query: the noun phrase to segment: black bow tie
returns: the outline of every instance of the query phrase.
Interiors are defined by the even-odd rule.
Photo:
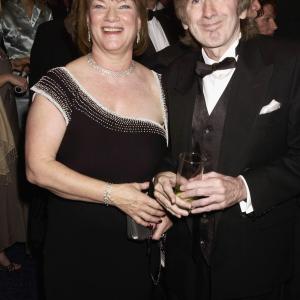
[[[155,10],[148,9],[148,21],[152,20],[154,16],[155,18],[158,14],[158,12],[159,11]]]
[[[205,64],[205,63],[201,61],[197,61],[196,68],[195,70],[196,74],[203,78],[204,77],[214,72],[214,71],[235,68],[237,63],[235,58],[233,57],[228,57],[218,63],[215,63],[211,65]]]

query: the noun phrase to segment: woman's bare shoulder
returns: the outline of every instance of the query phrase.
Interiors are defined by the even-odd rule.
[[[157,86],[157,80],[158,74],[154,71],[137,62],[136,61],[137,67],[137,69],[138,75],[141,80],[149,85],[150,84],[153,86]]]
[[[65,68],[73,73],[74,71],[75,73],[80,70],[82,71],[87,68],[87,61],[86,56],[82,56],[82,57],[76,59],[72,61],[65,66]]]

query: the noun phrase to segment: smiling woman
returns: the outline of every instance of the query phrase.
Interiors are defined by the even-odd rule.
[[[158,239],[164,230],[165,213],[162,207],[145,193],[149,186],[149,182],[157,171],[167,146],[167,133],[165,104],[159,75],[132,60],[133,52],[142,51],[146,42],[146,9],[142,0],[84,0],[79,2],[78,43],[87,54],[63,67],[50,70],[33,88],[35,95],[27,120],[26,149],[27,176],[30,181],[50,191],[48,205],[48,219],[45,252],[45,284],[47,300],[84,299],[120,299],[143,300],[152,299],[152,282],[149,265],[147,241],[134,241],[127,238],[127,220],[133,220],[141,226],[153,228],[154,238]],[[152,260],[158,267],[160,262],[158,258]]]
[[[90,9],[93,5],[100,5],[104,7],[106,1],[100,0],[87,0],[85,1],[81,1],[77,4],[80,6],[78,10],[79,12],[79,16],[80,22],[78,22],[78,39],[77,41],[80,51],[85,54],[89,52],[91,48],[91,41],[89,38],[88,30],[89,32],[88,26],[86,20],[87,14],[89,13]],[[135,5],[137,13],[141,21],[139,35],[139,39],[136,40],[133,47],[134,55],[139,55],[143,53],[147,47],[148,43],[148,36],[147,15],[147,11],[145,8],[146,4],[144,3],[147,1],[132,0],[134,1],[116,0],[110,0],[110,1],[120,5],[129,5],[130,3]]]

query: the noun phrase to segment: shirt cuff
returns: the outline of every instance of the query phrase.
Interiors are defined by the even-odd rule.
[[[253,212],[254,210],[251,199],[250,191],[247,183],[244,177],[240,175],[239,177],[242,179],[246,188],[247,197],[246,199],[239,202],[240,208],[242,213],[244,213],[248,214]]]

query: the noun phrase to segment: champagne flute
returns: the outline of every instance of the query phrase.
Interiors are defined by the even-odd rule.
[[[176,177],[175,193],[179,198],[181,193],[180,188],[180,186],[184,184],[189,180],[196,177],[201,180],[204,169],[204,161],[201,154],[196,152],[184,152],[179,154],[179,159],[177,172]],[[190,202],[196,199],[192,197],[190,198],[186,198],[182,200],[184,200]]]

